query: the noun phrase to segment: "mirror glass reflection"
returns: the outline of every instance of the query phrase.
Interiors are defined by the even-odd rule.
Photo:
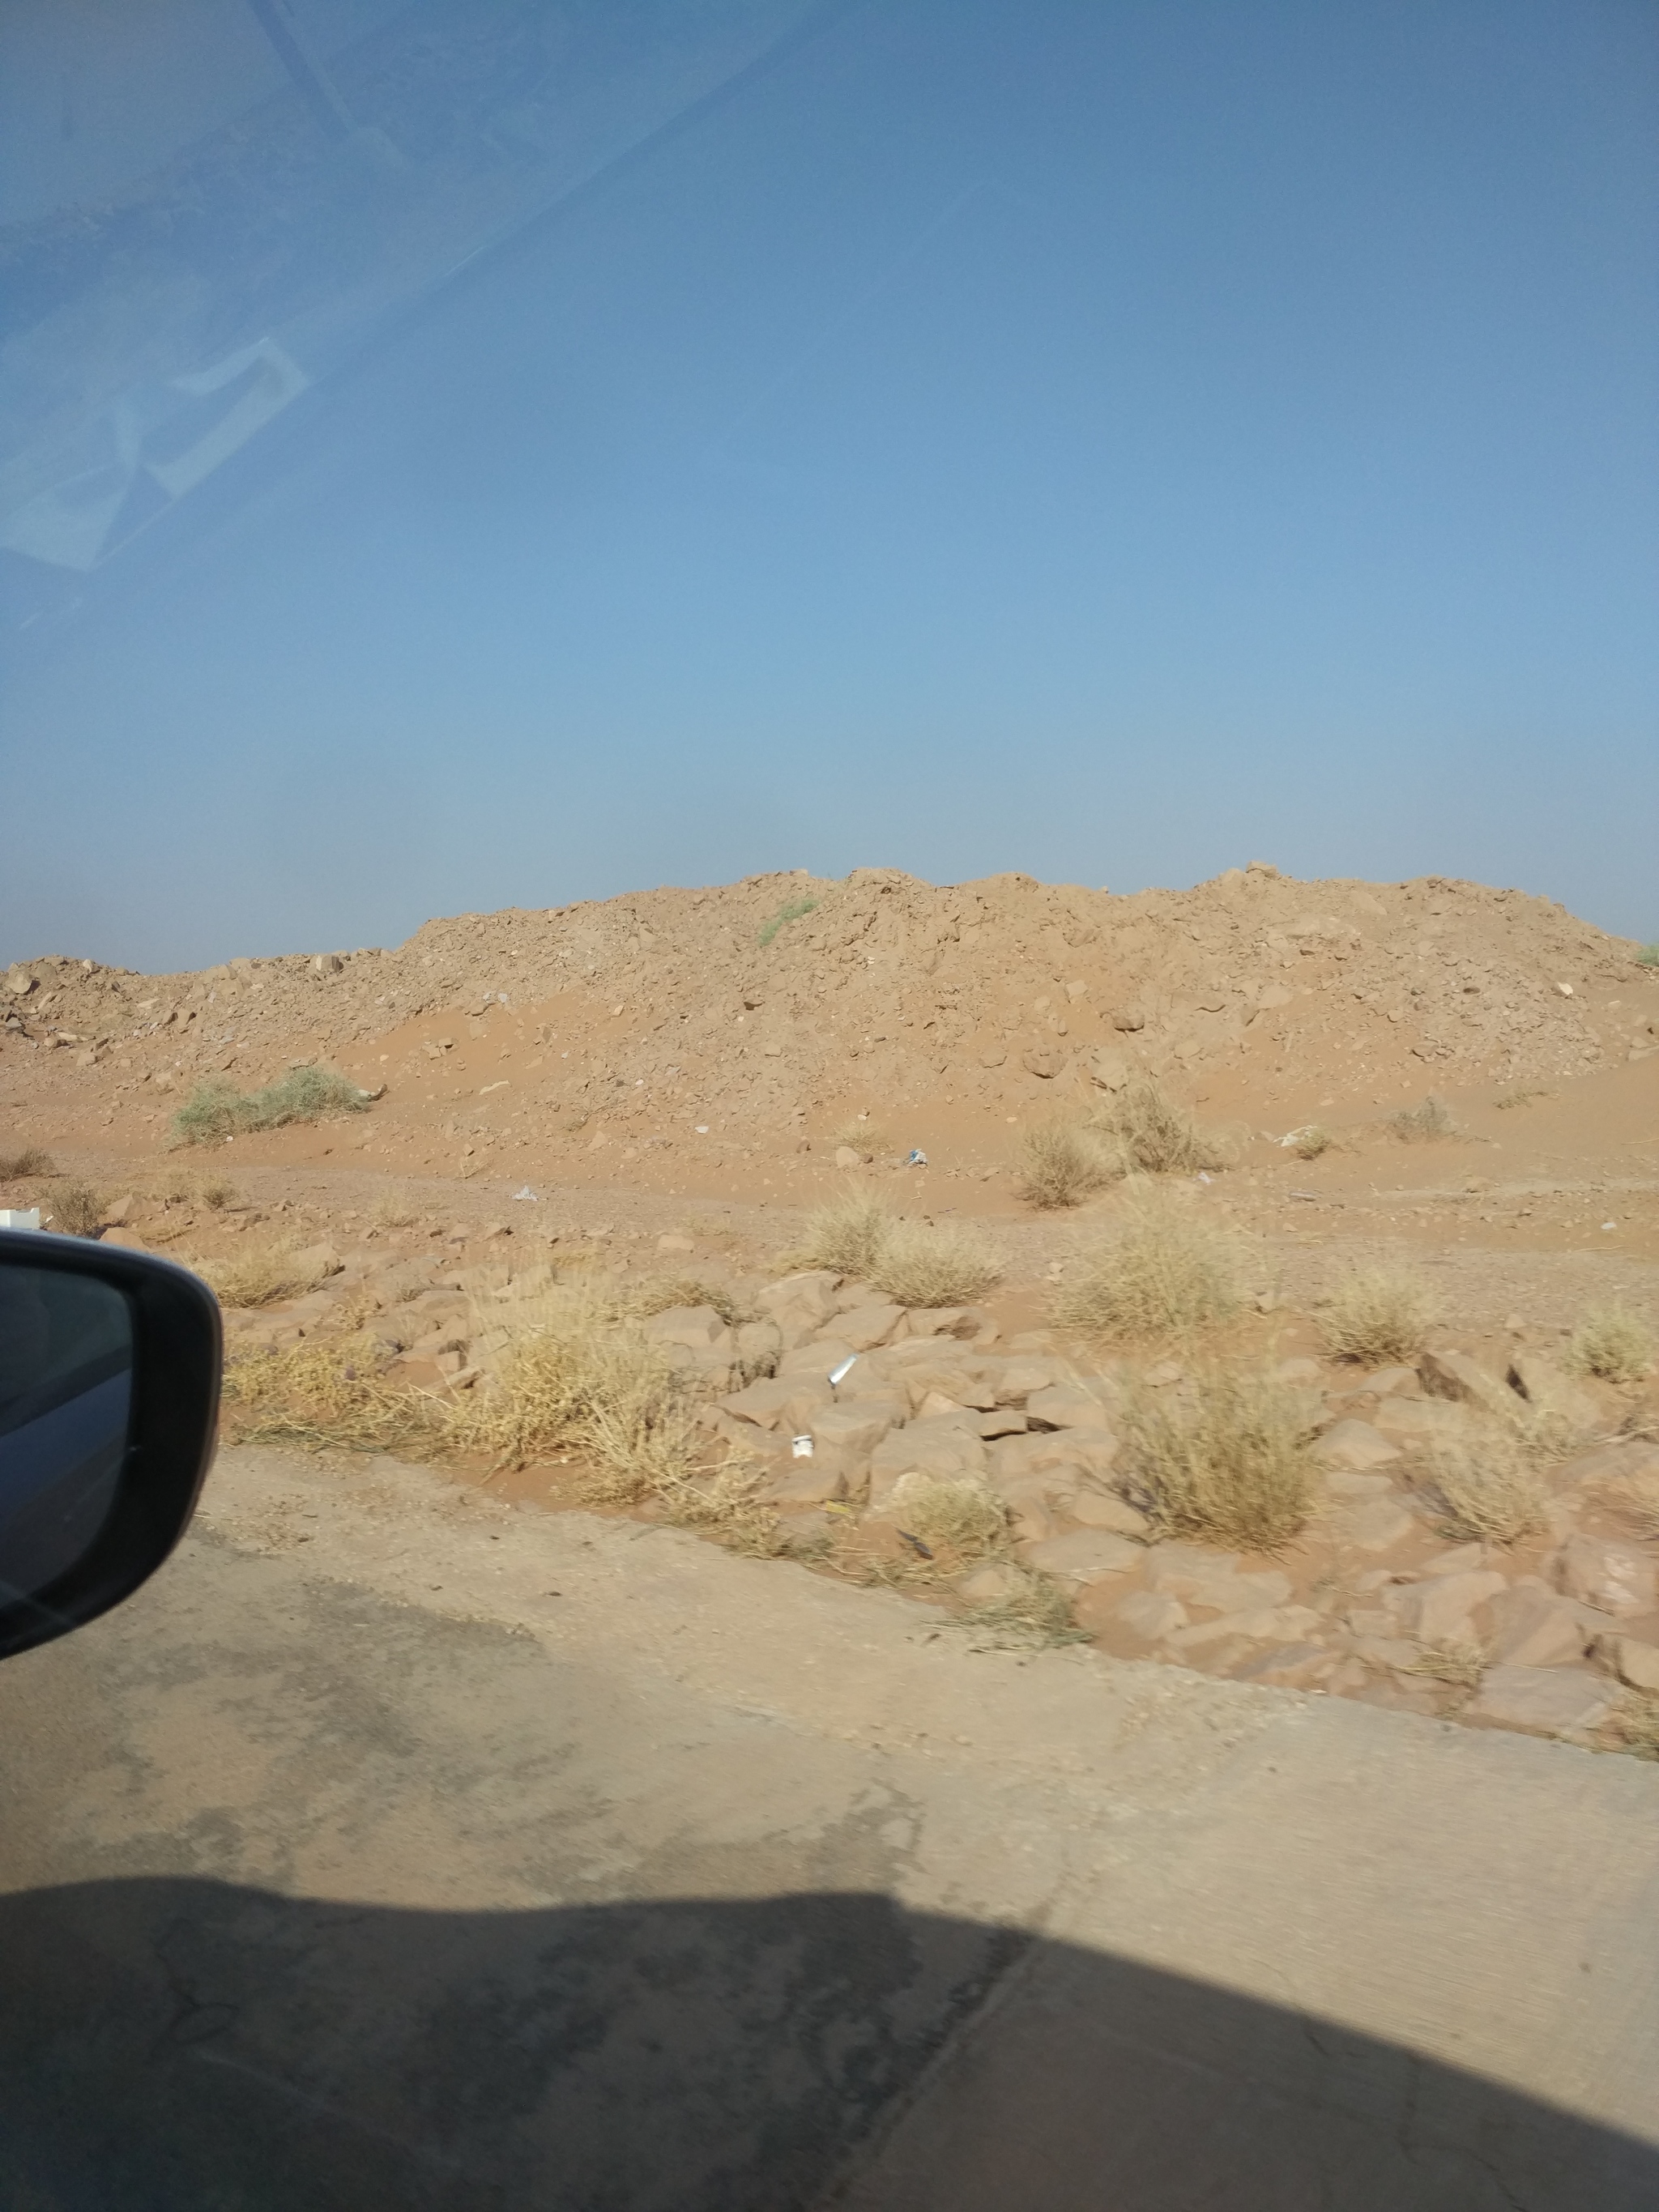
[[[112,1508],[127,1443],[131,1401],[133,1334],[126,1298],[109,1285],[25,1264],[0,1266],[0,1603],[41,1593],[88,1553]]]

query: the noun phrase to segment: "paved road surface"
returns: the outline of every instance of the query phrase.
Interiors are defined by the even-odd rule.
[[[624,1523],[520,1513],[387,1462],[343,1471],[245,1450],[225,1456],[195,1537],[154,1586],[109,1621],[0,1670],[7,1798],[0,1814],[0,2208],[24,2212],[774,2212],[831,2203],[867,2212],[1618,2212],[1659,2203],[1659,1768],[1072,1653],[979,1654],[911,1605]]]

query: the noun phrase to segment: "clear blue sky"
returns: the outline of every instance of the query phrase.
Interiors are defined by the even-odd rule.
[[[399,939],[432,913],[533,904],[781,868],[894,865],[939,881],[1011,868],[1120,890],[1190,882],[1257,856],[1300,875],[1463,875],[1545,892],[1613,930],[1659,938],[1659,646],[1656,413],[1659,353],[1659,13],[1645,0],[897,0],[855,9],[441,304],[343,388],[264,491],[188,555],[133,570],[5,695],[7,859],[0,877],[0,957],[58,949],[144,967]]]

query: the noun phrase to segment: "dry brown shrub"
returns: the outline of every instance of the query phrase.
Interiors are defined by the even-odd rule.
[[[246,1248],[227,1257],[198,1261],[195,1269],[209,1284],[222,1305],[241,1308],[257,1308],[306,1293],[325,1279],[318,1270],[300,1265],[294,1245],[285,1243]]]
[[[30,1145],[12,1154],[0,1157],[0,1181],[9,1181],[51,1175],[54,1171],[51,1156],[42,1148]]]
[[[380,1370],[385,1351],[374,1339],[345,1335],[320,1340],[308,1337],[290,1346],[234,1357],[225,1370],[223,1401],[226,1432],[236,1441],[289,1443],[316,1449],[336,1449],[411,1452],[429,1450],[440,1438],[442,1425],[433,1400],[387,1382]]]
[[[1645,1376],[1655,1353],[1654,1334],[1642,1316],[1616,1301],[1590,1309],[1573,1333],[1565,1349],[1565,1364],[1573,1370],[1613,1382],[1635,1382]]]
[[[1659,1760],[1659,1697],[1640,1692],[1626,1692],[1607,1723],[1607,1737],[1611,1747],[1644,1759]]]
[[[1402,1269],[1378,1267],[1351,1270],[1339,1279],[1320,1311],[1319,1324],[1325,1350],[1330,1357],[1369,1365],[1413,1360],[1421,1351],[1427,1334],[1439,1318],[1440,1308],[1436,1291],[1422,1279]]]
[[[1489,1662],[1485,1650],[1477,1644],[1452,1641],[1426,1644],[1413,1660],[1406,1671],[1431,1678],[1452,1687],[1468,1691],[1478,1689]]]
[[[1007,1511],[1002,1500],[985,1480],[973,1475],[945,1478],[914,1471],[901,1477],[890,1500],[892,1514],[909,1533],[921,1539],[935,1555],[936,1571],[947,1574],[1005,1546],[1007,1535]]]
[[[447,1423],[452,1440],[460,1448],[487,1452],[502,1464],[522,1464],[574,1450],[593,1462],[592,1495],[615,1503],[669,1493],[702,1470],[702,1459],[692,1391],[661,1346],[619,1307],[610,1285],[560,1285],[505,1308],[493,1317],[506,1338],[494,1356],[492,1374],[451,1407]]]
[[[1472,1434],[1467,1440],[1436,1442],[1426,1454],[1429,1489],[1442,1508],[1446,1528],[1458,1536],[1508,1546],[1540,1531],[1547,1525],[1547,1495],[1539,1471],[1539,1454],[1524,1434],[1493,1428]]]
[[[676,1308],[712,1307],[729,1328],[739,1328],[763,1318],[763,1310],[752,1299],[724,1283],[700,1276],[665,1274],[645,1278],[617,1294],[622,1308],[641,1320]]]
[[[893,1151],[895,1147],[887,1132],[866,1116],[860,1115],[846,1121],[829,1134],[828,1141],[831,1146],[853,1150],[868,1163],[879,1154]]]
[[[107,1195],[83,1181],[66,1184],[52,1194],[50,1225],[60,1233],[82,1237],[94,1237],[103,1224]]]
[[[399,1185],[378,1193],[371,1211],[372,1218],[378,1226],[387,1228],[398,1228],[414,1225],[421,1217],[419,1208],[407,1190]]]
[[[891,1214],[879,1200],[849,1189],[841,1197],[812,1212],[807,1218],[800,1243],[785,1257],[785,1264],[803,1267],[826,1269],[846,1276],[872,1279],[871,1270],[879,1252],[884,1248],[893,1224]]]
[[[1116,1154],[1108,1151],[1092,1131],[1071,1121],[1053,1121],[1030,1127],[1021,1138],[1016,1188],[1018,1196],[1038,1209],[1049,1210],[1073,1206],[1104,1186],[1121,1169]]]
[[[933,1308],[971,1304],[1000,1282],[1004,1269],[1000,1255],[984,1235],[967,1224],[939,1224],[900,1220],[890,1224],[870,1265],[857,1272],[890,1297],[907,1307]]]
[[[1311,1124],[1296,1132],[1291,1147],[1298,1158],[1305,1161],[1311,1161],[1322,1156],[1334,1146],[1335,1139],[1330,1131],[1319,1124]]]
[[[1189,1114],[1170,1099],[1156,1079],[1148,1077],[1133,1079],[1096,1115],[1092,1124],[1114,1145],[1126,1171],[1152,1175],[1191,1175],[1218,1170],[1228,1164],[1224,1148],[1213,1138],[1200,1132]]]
[[[1075,1245],[1051,1303],[1057,1326],[1087,1338],[1132,1340],[1188,1332],[1228,1321],[1239,1309],[1239,1253],[1234,1238],[1196,1215],[1191,1207],[1160,1191],[1133,1192],[1115,1231]]]
[[[1444,1102],[1432,1093],[1413,1108],[1402,1109],[1389,1117],[1388,1126],[1400,1141],[1410,1143],[1431,1142],[1449,1138],[1457,1133],[1457,1125]]]
[[[963,1607],[952,1624],[969,1633],[980,1649],[1040,1648],[1091,1642],[1091,1634],[1073,1623],[1071,1597],[1054,1579],[1030,1568],[1018,1568],[1017,1586],[1003,1597]]]
[[[1133,1382],[1125,1391],[1123,1423],[1135,1493],[1163,1531],[1222,1546],[1273,1552],[1289,1541],[1305,1524],[1312,1510],[1316,1480],[1305,1410],[1297,1393],[1265,1375],[1218,1364],[1194,1370],[1176,1390],[1154,1391]]]
[[[201,1185],[199,1194],[202,1204],[210,1211],[218,1212],[236,1206],[239,1197],[237,1188],[228,1179],[213,1176]]]

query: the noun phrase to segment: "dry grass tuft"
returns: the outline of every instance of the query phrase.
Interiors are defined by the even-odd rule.
[[[225,1370],[224,1417],[228,1434],[236,1441],[292,1443],[313,1449],[336,1449],[411,1452],[430,1449],[441,1435],[439,1413],[432,1399],[386,1382],[380,1370],[385,1351],[373,1339],[348,1337],[307,1338],[293,1346],[233,1358]]]
[[[0,1181],[9,1181],[29,1177],[50,1176],[54,1170],[51,1157],[43,1148],[30,1146],[8,1156],[0,1156]]]
[[[1510,1545],[1545,1528],[1547,1496],[1539,1472],[1537,1456],[1525,1436],[1495,1428],[1480,1433],[1466,1443],[1438,1442],[1427,1452],[1428,1487],[1443,1509],[1448,1531],[1462,1538]]]
[[[1177,1390],[1158,1392],[1131,1383],[1124,1400],[1124,1428],[1132,1478],[1139,1496],[1164,1532],[1224,1546],[1272,1553],[1296,1536],[1310,1517],[1316,1491],[1305,1413],[1297,1393],[1267,1376],[1217,1364],[1195,1372]]]
[[[50,1226],[60,1233],[83,1237],[94,1237],[102,1225],[108,1196],[82,1181],[67,1184],[52,1194]]]
[[[645,1333],[637,1319],[619,1310],[616,1295],[602,1285],[560,1285],[505,1308],[495,1316],[506,1338],[494,1355],[492,1376],[451,1407],[448,1424],[452,1440],[463,1449],[486,1451],[502,1464],[522,1464],[572,1450],[588,1457],[597,1468],[591,1494],[618,1504],[653,1493],[666,1496],[694,1476],[702,1466],[692,1392],[660,1346]]]
[[[385,1228],[401,1228],[414,1225],[421,1218],[421,1210],[405,1188],[396,1186],[377,1194],[370,1216],[376,1225]]]
[[[1495,1095],[1492,1103],[1499,1110],[1512,1110],[1519,1109],[1550,1095],[1543,1089],[1516,1085],[1504,1089]]]
[[[239,1201],[239,1193],[236,1187],[226,1178],[214,1176],[202,1184],[199,1193],[200,1202],[210,1211],[219,1212],[235,1206]]]
[[[1007,1514],[1003,1502],[985,1481],[976,1477],[943,1478],[916,1472],[902,1475],[892,1493],[890,1509],[905,1530],[921,1540],[935,1555],[935,1572],[946,1575],[1002,1547],[1007,1536]]]
[[[728,1327],[736,1328],[764,1318],[763,1310],[753,1301],[719,1281],[691,1275],[659,1275],[646,1278],[618,1292],[619,1308],[641,1320],[679,1307],[711,1306]]]
[[[1235,1315],[1240,1304],[1238,1252],[1233,1239],[1165,1194],[1146,1190],[1132,1195],[1116,1233],[1076,1246],[1051,1304],[1056,1325],[1082,1337],[1131,1340],[1183,1333],[1223,1322]]]
[[[869,1265],[859,1271],[873,1286],[907,1308],[934,1308],[972,1304],[1000,1282],[1004,1269],[999,1253],[982,1234],[965,1224],[933,1224],[901,1219],[891,1224]]]
[[[1105,1185],[1122,1168],[1115,1153],[1108,1151],[1091,1130],[1067,1121],[1055,1121],[1032,1127],[1021,1138],[1016,1188],[1018,1195],[1033,1206],[1047,1211],[1075,1206]]]
[[[1380,1268],[1352,1270],[1340,1279],[1320,1312],[1319,1322],[1325,1350],[1330,1357],[1370,1365],[1414,1359],[1421,1351],[1426,1334],[1440,1316],[1437,1295],[1430,1285],[1405,1270]]]
[[[828,1143],[836,1147],[845,1147],[858,1152],[867,1163],[881,1153],[894,1151],[892,1140],[884,1130],[863,1115],[851,1119],[830,1133]]]
[[[878,1253],[884,1249],[894,1219],[880,1200],[849,1189],[844,1195],[809,1214],[800,1244],[787,1255],[786,1264],[811,1268],[823,1268],[851,1277],[868,1279]]]
[[[1199,1132],[1189,1114],[1169,1098],[1155,1079],[1143,1078],[1133,1081],[1099,1112],[1093,1125],[1115,1145],[1124,1170],[1151,1175],[1200,1173],[1220,1170],[1227,1164],[1226,1153],[1216,1140]]]
[[[257,1308],[306,1293],[325,1279],[316,1270],[298,1265],[293,1245],[283,1243],[244,1249],[228,1257],[196,1263],[196,1271],[210,1284],[222,1304],[240,1308]]]
[[[1479,1644],[1460,1642],[1427,1644],[1410,1663],[1407,1672],[1425,1676],[1458,1689],[1472,1692],[1479,1688],[1489,1661],[1485,1651]]]
[[[1612,1303],[1589,1310],[1573,1333],[1565,1349],[1565,1364],[1576,1371],[1613,1382],[1635,1382],[1645,1376],[1656,1352],[1654,1334],[1642,1317],[1621,1304]]]
[[[963,1608],[952,1625],[968,1632],[980,1649],[1040,1648],[1091,1642],[1089,1632],[1074,1625],[1070,1596],[1055,1580],[1030,1569],[1020,1568],[1018,1587],[1003,1597]]]
[[[184,1144],[211,1142],[238,1134],[269,1130],[295,1123],[314,1121],[331,1115],[366,1112],[369,1102],[361,1087],[337,1073],[312,1065],[294,1068],[271,1084],[250,1093],[240,1093],[222,1079],[198,1085],[190,1100],[173,1115],[173,1141]]]
[[[1403,1109],[1389,1118],[1388,1126],[1395,1136],[1402,1142],[1416,1143],[1440,1140],[1457,1134],[1457,1125],[1443,1101],[1431,1093],[1415,1108]]]
[[[1659,1697],[1637,1692],[1626,1693],[1607,1724],[1607,1739],[1612,1747],[1639,1758],[1659,1761]]]
[[[1334,1146],[1335,1139],[1331,1132],[1320,1124],[1311,1124],[1296,1132],[1291,1147],[1298,1158],[1305,1161],[1311,1161],[1322,1156]]]

